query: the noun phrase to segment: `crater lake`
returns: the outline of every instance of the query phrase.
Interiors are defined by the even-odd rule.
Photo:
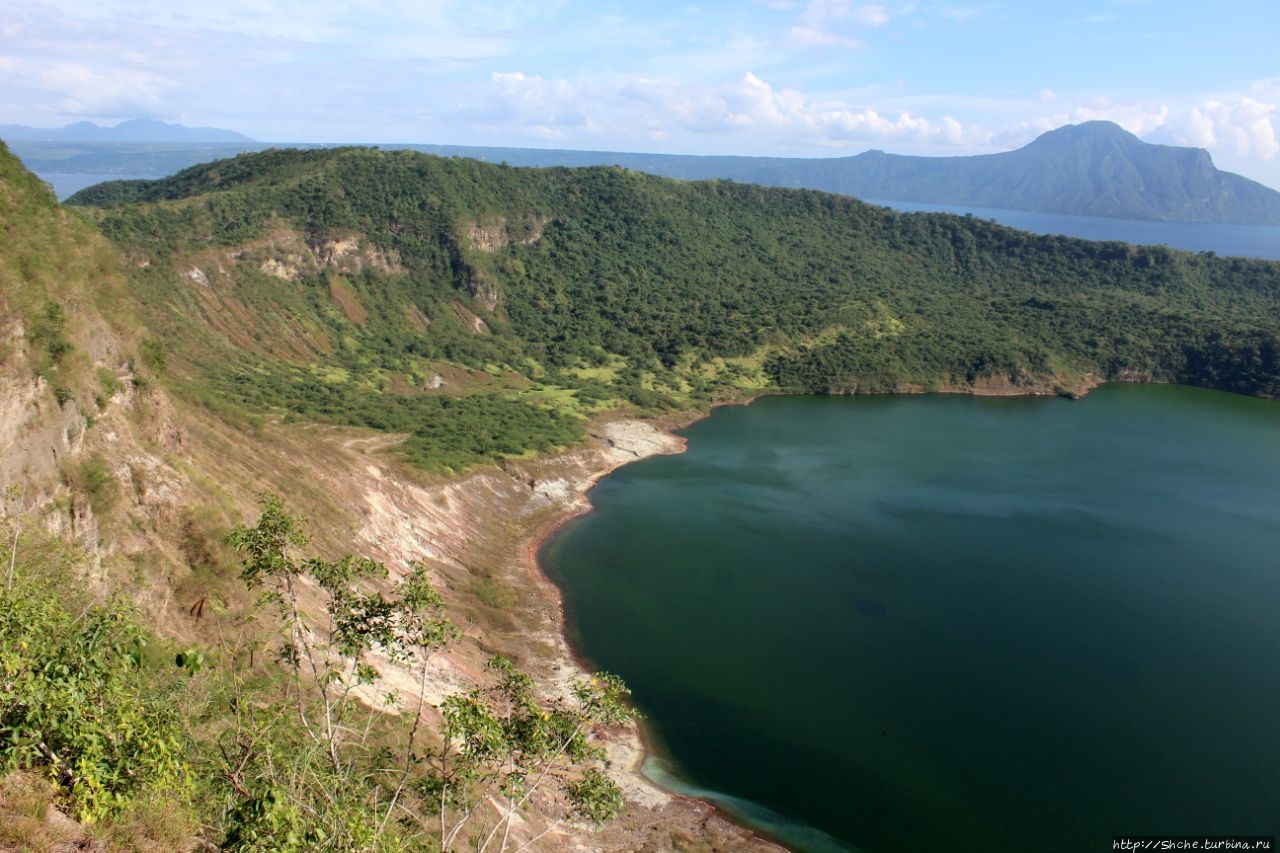
[[[603,479],[589,495],[596,511],[567,525],[540,551],[541,564],[564,593],[572,641],[590,665],[622,675],[646,718],[651,774],[679,790],[707,797],[796,850],[1105,850],[1121,834],[1275,834],[1280,786],[1280,559],[1280,403],[1176,386],[1108,385],[1080,400],[951,396],[774,397],[716,411],[687,430],[687,453],[634,463]]]

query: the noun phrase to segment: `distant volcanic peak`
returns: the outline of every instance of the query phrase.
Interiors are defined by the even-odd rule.
[[[137,118],[122,121],[115,126],[103,126],[87,121],[80,121],[57,128],[42,128],[19,125],[0,126],[0,137],[13,140],[72,142],[185,142],[190,143],[213,142],[253,142],[250,138],[234,131],[209,127],[191,127],[149,118]]]

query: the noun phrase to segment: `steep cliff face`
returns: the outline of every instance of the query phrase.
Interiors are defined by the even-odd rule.
[[[116,297],[122,280],[114,263],[115,252],[92,229],[58,209],[51,193],[0,146],[0,224],[5,236],[0,242],[0,449],[0,486],[5,496],[5,514],[35,516],[54,532],[74,536],[93,546],[96,538],[94,507],[83,487],[84,461],[94,443],[90,426],[118,403],[117,397],[127,375],[127,336],[103,321],[101,306]]]

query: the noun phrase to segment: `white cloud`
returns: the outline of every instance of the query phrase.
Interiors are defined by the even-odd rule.
[[[671,139],[675,134],[736,135],[756,139],[786,139],[790,147],[838,147],[853,151],[894,142],[950,148],[988,144],[991,134],[948,115],[934,120],[903,110],[887,112],[875,107],[815,100],[792,88],[777,89],[756,74],[748,73],[734,81],[718,85],[691,84],[648,78],[626,78],[609,81],[571,82],[563,79],[551,81],[517,72],[494,75],[494,86],[483,113],[486,120],[522,122],[526,127],[588,126],[603,141],[625,139],[640,126],[648,138],[659,141]]]
[[[1207,149],[1216,146],[1217,140],[1214,130],[1214,121],[1197,107],[1193,106],[1186,113],[1165,124],[1166,137],[1169,141]]]
[[[863,46],[862,40],[855,34],[856,30],[882,26],[891,22],[891,16],[886,7],[876,4],[856,5],[848,0],[810,0],[788,34],[788,44],[794,47],[833,46],[855,48]]]
[[[66,93],[60,100],[59,105],[67,114],[90,116],[117,115],[154,115],[165,108],[164,93],[172,88],[172,83],[161,76],[139,70],[115,69],[108,73],[83,65],[71,63],[60,63],[41,70],[36,76],[40,85],[50,90]]]
[[[1056,126],[1095,119],[1114,121],[1131,132],[1150,141],[1205,148],[1212,153],[1228,153],[1267,161],[1280,155],[1280,136],[1276,133],[1280,123],[1280,91],[1269,92],[1263,87],[1252,94],[1227,93],[1169,102],[1114,102],[1104,99],[1096,99],[1077,106],[1071,111],[1042,117],[1037,124]]]
[[[846,21],[859,26],[879,26],[890,22],[890,15],[885,7],[877,4],[865,5],[856,5],[846,0],[810,0],[801,16],[802,23],[813,26],[823,26]]]
[[[580,96],[580,91],[566,80],[548,80],[536,75],[526,75],[520,72],[497,72],[491,75],[495,90],[487,111],[477,112],[476,116],[514,120],[537,130],[540,135],[548,137],[562,136],[566,129],[588,127],[590,123],[586,111],[586,104]]]
[[[60,0],[28,3],[0,0],[0,28],[21,31],[20,38],[2,39],[5,59],[15,65],[4,70],[4,120],[50,126],[81,118],[110,122],[141,116],[234,127],[259,137],[289,140],[382,135],[389,124],[393,134],[422,134],[422,121],[405,118],[437,109],[441,97],[423,83],[427,75],[447,75],[509,53],[528,28],[536,27],[563,5],[565,0],[507,3],[486,0],[416,3],[409,0],[290,0],[264,5],[253,0],[221,0],[216,4],[140,3],[135,0]]]
[[[1144,136],[1152,132],[1166,123],[1170,114],[1170,106],[1163,103],[1137,102],[1115,102],[1106,97],[1097,97],[1078,105],[1068,114],[1069,118],[1059,124],[1101,120],[1112,121],[1135,135]]]
[[[1175,113],[1159,129],[1159,137],[1175,144],[1188,145],[1266,160],[1274,159],[1280,152],[1280,143],[1276,129],[1280,124],[1280,102],[1259,100],[1246,95],[1235,95],[1205,101]]]
[[[235,128],[267,140],[430,141],[504,145],[556,138],[566,147],[656,148],[685,153],[816,154],[879,147],[902,153],[945,155],[1006,151],[1064,123],[1107,118],[1151,141],[1203,147],[1236,172],[1280,175],[1280,76],[1231,90],[1209,81],[1201,94],[1110,91],[1110,100],[1079,93],[1068,66],[1049,77],[1026,73],[1026,91],[1016,96],[994,95],[975,67],[1000,67],[998,51],[982,62],[920,62],[912,49],[957,50],[967,56],[985,44],[972,18],[998,15],[1003,26],[1018,23],[1016,5],[977,0],[755,0],[751,3],[691,4],[657,15],[628,4],[526,0],[238,0],[192,5],[168,0],[0,0],[0,103],[7,122],[53,125],[80,118],[110,122],[139,115]],[[1133,0],[1105,0],[1073,17],[1134,18]],[[886,49],[851,55],[850,51],[881,40]],[[995,80],[1002,93],[1018,80]],[[1125,82],[1120,66],[1109,79]]]
[[[890,22],[890,16],[885,7],[878,5],[866,5],[849,9],[847,14],[849,19],[856,24],[870,27],[881,26]]]

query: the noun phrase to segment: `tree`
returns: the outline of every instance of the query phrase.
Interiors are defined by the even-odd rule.
[[[554,785],[574,814],[599,821],[615,817],[622,807],[621,790],[596,767],[604,753],[591,739],[600,728],[633,720],[625,685],[617,677],[601,673],[572,686],[572,698],[539,700],[533,680],[504,657],[489,662],[493,683],[445,699],[438,710],[441,726],[432,732],[425,724],[436,716],[425,703],[429,657],[457,637],[423,565],[416,564],[384,594],[387,567],[368,558],[351,556],[331,561],[298,554],[308,543],[301,520],[289,514],[279,497],[264,494],[256,526],[235,528],[228,540],[242,557],[242,578],[262,596],[280,631],[276,658],[287,674],[285,695],[270,701],[237,675],[230,690],[234,722],[224,734],[219,774],[233,794],[225,819],[224,850],[452,850],[465,839],[477,850],[509,850],[514,816],[532,806],[536,794]],[[398,750],[376,735],[381,711],[368,705],[369,690],[381,680],[371,658],[376,652],[416,672],[419,693],[407,703],[416,710]],[[321,593],[320,613],[303,605],[312,585]],[[402,698],[384,693],[388,706]]]
[[[422,794],[438,803],[441,850],[454,850],[463,830],[475,822],[481,825],[471,838],[474,850],[507,850],[512,819],[546,783],[558,784],[576,814],[599,822],[615,818],[622,808],[621,790],[592,764],[604,759],[603,750],[591,744],[591,733],[599,727],[625,724],[636,717],[627,700],[630,692],[620,678],[602,673],[572,685],[572,699],[545,703],[537,700],[532,679],[502,656],[489,661],[489,669],[497,675],[496,685],[447,698],[441,709],[444,721],[444,746],[429,759],[429,770],[418,786]],[[487,803],[497,809],[496,819],[476,821],[478,810]]]

